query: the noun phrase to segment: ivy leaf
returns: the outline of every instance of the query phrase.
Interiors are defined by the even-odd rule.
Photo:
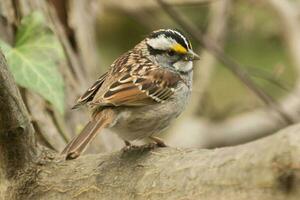
[[[21,24],[17,31],[15,43],[13,47],[0,40],[0,46],[7,59],[9,67],[17,83],[21,86],[36,92],[51,103],[61,114],[64,112],[64,83],[62,77],[57,68],[58,63],[64,58],[63,50],[58,40],[46,25],[43,15],[39,12],[33,12],[33,13],[25,17],[21,20]]]

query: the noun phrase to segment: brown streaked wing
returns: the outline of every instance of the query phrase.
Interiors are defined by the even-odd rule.
[[[161,69],[156,66],[152,66],[147,68],[143,73],[139,73],[139,70],[134,71],[129,77],[128,72],[124,72],[118,77],[116,82],[116,78],[111,78],[111,83],[107,85],[107,90],[100,90],[90,104],[94,106],[104,106],[108,105],[121,106],[139,106],[163,102],[169,98],[174,94],[174,90],[178,82],[182,80],[178,74],[165,69]],[[141,66],[132,66],[131,73],[135,69]]]
[[[97,80],[83,95],[78,99],[76,103],[72,108],[73,109],[79,108],[81,106],[92,100],[95,95],[105,80],[107,76],[108,73],[107,72],[105,73],[97,79]]]

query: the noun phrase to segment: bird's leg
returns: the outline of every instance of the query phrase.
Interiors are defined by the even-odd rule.
[[[134,149],[138,148],[140,147],[136,145],[132,145],[129,141],[125,140],[124,141],[124,142],[126,146],[122,149],[124,152]]]
[[[149,138],[154,141],[157,145],[159,147],[167,147],[167,146],[163,141],[163,140],[159,138],[154,136],[150,136]]]

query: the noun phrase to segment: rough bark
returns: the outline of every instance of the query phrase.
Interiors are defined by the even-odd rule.
[[[36,154],[36,147],[34,137],[34,131],[32,126],[27,112],[18,90],[11,75],[8,71],[6,64],[5,59],[2,53],[0,51],[0,122],[0,197],[8,186],[7,181],[11,180],[16,174],[19,170],[24,168],[31,164]]]
[[[254,199],[274,200],[287,199],[300,199],[300,193],[298,189],[300,185],[300,164],[299,160],[300,152],[300,139],[299,134],[300,126],[297,125],[267,138],[244,145],[213,150],[161,148],[154,150],[133,150],[125,153],[119,152],[108,154],[101,154],[89,156],[84,156],[76,160],[70,161],[56,160],[37,167],[39,173],[35,173],[35,182],[25,189],[31,192],[25,195],[21,199],[121,199],[167,199],[229,199],[233,200]]]

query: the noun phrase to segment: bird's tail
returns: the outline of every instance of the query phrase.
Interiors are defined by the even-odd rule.
[[[92,120],[88,122],[84,128],[80,133],[80,134],[73,138],[67,145],[62,152],[62,154],[66,154],[66,159],[68,160],[77,158],[80,154],[84,152],[90,142],[95,138],[96,134],[102,130],[104,128],[108,127],[112,122],[114,120],[113,111],[109,109],[105,109],[98,113],[93,116]]]

